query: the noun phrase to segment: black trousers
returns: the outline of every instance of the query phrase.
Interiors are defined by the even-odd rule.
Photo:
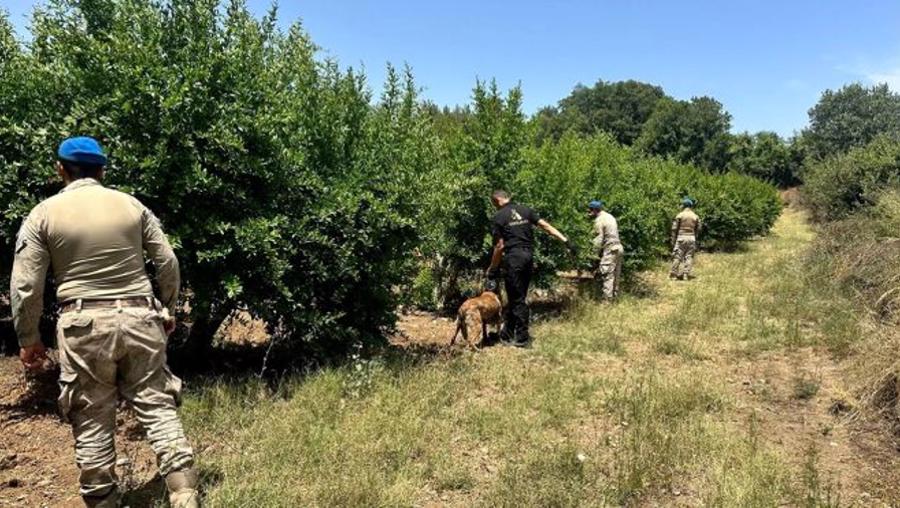
[[[505,287],[508,303],[505,315],[505,323],[502,336],[502,340],[524,343],[531,340],[529,332],[530,311],[526,303],[526,299],[531,280],[533,268],[533,255],[531,251],[526,249],[514,249],[504,253],[503,261],[505,272]]]

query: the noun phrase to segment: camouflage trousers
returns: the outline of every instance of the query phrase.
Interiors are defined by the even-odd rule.
[[[602,299],[610,300],[616,298],[619,293],[619,287],[621,276],[624,253],[624,248],[620,245],[615,245],[607,248],[601,252],[597,274],[597,279],[599,283],[599,288]]]
[[[71,424],[75,441],[75,458],[80,471],[81,495],[87,497],[106,496],[117,487],[115,437],[117,400],[120,395],[134,410],[157,457],[161,475],[193,467],[193,452],[185,437],[176,409],[180,402],[181,380],[172,374],[166,366],[166,335],[163,328],[164,312],[156,311],[148,303],[148,307],[126,307],[81,309],[63,313],[59,320],[57,330],[61,369],[60,381],[61,391],[59,402],[63,417]]]
[[[690,276],[693,266],[693,258],[696,251],[696,241],[694,236],[679,236],[676,240],[673,252],[673,261],[670,272],[670,276],[678,278]]]

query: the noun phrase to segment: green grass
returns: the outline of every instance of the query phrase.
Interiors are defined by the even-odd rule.
[[[725,380],[730,365],[770,351],[817,345],[839,352],[852,335],[855,324],[847,315],[831,312],[836,304],[806,287],[796,274],[796,259],[813,236],[799,215],[788,211],[771,237],[751,243],[744,252],[699,255],[695,282],[668,282],[664,266],[646,276],[656,295],[646,298],[627,296],[612,306],[583,301],[564,316],[535,326],[536,348],[524,351],[501,348],[424,361],[397,355],[324,370],[285,383],[273,392],[258,382],[210,382],[189,394],[184,412],[189,432],[199,446],[201,467],[206,475],[208,506],[593,506],[654,505],[770,506],[836,496],[821,485],[818,462],[795,465],[759,434],[759,425]]]

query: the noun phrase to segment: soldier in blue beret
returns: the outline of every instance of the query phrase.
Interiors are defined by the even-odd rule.
[[[56,295],[61,311],[56,332],[60,361],[60,407],[64,418],[72,425],[83,500],[90,507],[117,507],[121,496],[117,484],[115,438],[117,400],[120,395],[130,402],[147,435],[168,488],[172,506],[183,508],[199,507],[198,480],[192,448],[187,441],[176,410],[183,383],[166,367],[166,341],[175,326],[174,316],[180,285],[179,263],[155,215],[133,196],[106,188],[101,183],[108,158],[95,138],[76,137],[63,140],[58,149],[57,172],[67,186],[58,194],[38,204],[23,222],[17,238],[11,281],[12,312],[21,350],[19,356],[27,369],[42,369],[46,355],[37,327],[43,310],[44,281],[51,266],[58,286]],[[144,252],[148,253],[155,266],[160,295],[155,296],[145,267]]]
[[[673,260],[670,272],[670,278],[678,280],[686,280],[691,277],[693,266],[694,256],[697,249],[697,240],[702,227],[702,223],[699,216],[694,212],[695,202],[691,197],[684,197],[681,201],[683,210],[675,216],[671,228],[671,243],[673,250],[672,256]]]

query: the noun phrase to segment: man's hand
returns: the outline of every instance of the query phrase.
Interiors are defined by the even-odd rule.
[[[43,369],[45,361],[48,359],[46,349],[42,343],[38,342],[37,344],[30,346],[20,348],[20,359],[26,369],[32,371],[39,371]]]
[[[167,336],[171,336],[171,335],[175,330],[177,326],[176,317],[169,317],[163,321],[163,329]]]

